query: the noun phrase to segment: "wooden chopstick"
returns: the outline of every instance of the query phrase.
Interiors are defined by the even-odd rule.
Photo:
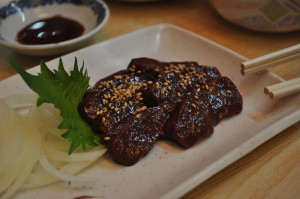
[[[242,75],[245,75],[257,72],[268,68],[277,65],[290,61],[300,58],[300,44],[299,44],[283,49],[263,56],[250,60],[246,61],[241,64],[241,71]],[[264,93],[270,97],[271,99],[278,98],[300,92],[300,78],[296,78],[288,81],[285,81],[281,83],[269,86],[265,88],[264,89]]]
[[[264,93],[270,97],[272,99],[278,98],[293,94],[300,92],[300,78],[296,78],[291,80],[282,82],[274,85],[269,86],[265,88],[264,89]]]
[[[299,44],[292,46],[272,53],[250,60],[246,61],[241,64],[241,73],[244,75],[257,72],[268,68],[277,65],[300,58],[300,44]]]

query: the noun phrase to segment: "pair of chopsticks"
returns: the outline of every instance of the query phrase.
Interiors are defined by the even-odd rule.
[[[274,52],[254,59],[246,61],[241,64],[241,71],[242,75],[245,75],[257,72],[271,67],[277,65],[290,61],[300,58],[300,44],[297,44],[297,45]],[[271,99],[275,98],[279,98],[285,96],[293,94],[300,92],[300,77],[287,81],[285,81],[281,83],[269,86],[265,88],[264,89],[264,93],[270,97]]]

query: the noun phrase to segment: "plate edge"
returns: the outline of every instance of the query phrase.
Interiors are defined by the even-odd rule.
[[[264,129],[256,134],[256,135],[247,140],[231,150],[231,151],[221,158],[212,163],[210,166],[199,172],[192,177],[186,180],[173,189],[162,196],[161,199],[166,199],[177,198],[183,196],[191,190],[210,178],[211,177],[224,169],[230,165],[248,154],[254,150],[258,147],[272,138],[287,128],[300,121],[300,109],[291,115],[289,115],[279,120],[270,125],[267,129]],[[222,166],[218,166],[221,162],[226,162]],[[205,173],[207,175],[201,175],[201,173]],[[300,98],[300,94],[296,97]],[[257,140],[261,140],[258,143]],[[236,150],[238,148],[241,150]],[[256,140],[256,142],[252,141]],[[229,161],[226,159],[230,159]]]

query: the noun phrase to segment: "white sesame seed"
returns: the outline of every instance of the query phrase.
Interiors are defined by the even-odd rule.
[[[104,140],[108,141],[109,139],[110,141],[110,137],[104,137]]]

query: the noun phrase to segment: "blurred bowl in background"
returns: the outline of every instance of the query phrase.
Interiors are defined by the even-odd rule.
[[[15,51],[23,54],[41,56],[51,56],[65,53],[80,47],[92,36],[102,28],[107,23],[109,16],[109,8],[102,0],[76,0],[78,1],[71,0],[15,0],[0,6],[0,44]],[[56,16],[58,16],[75,21],[83,26],[83,32],[80,36],[64,41],[46,44],[23,44],[18,41],[17,38],[18,33],[25,27],[34,22],[50,18]]]
[[[251,30],[267,32],[286,32],[298,30],[300,29],[300,0],[210,0],[211,3],[220,15],[229,21],[233,23]]]

